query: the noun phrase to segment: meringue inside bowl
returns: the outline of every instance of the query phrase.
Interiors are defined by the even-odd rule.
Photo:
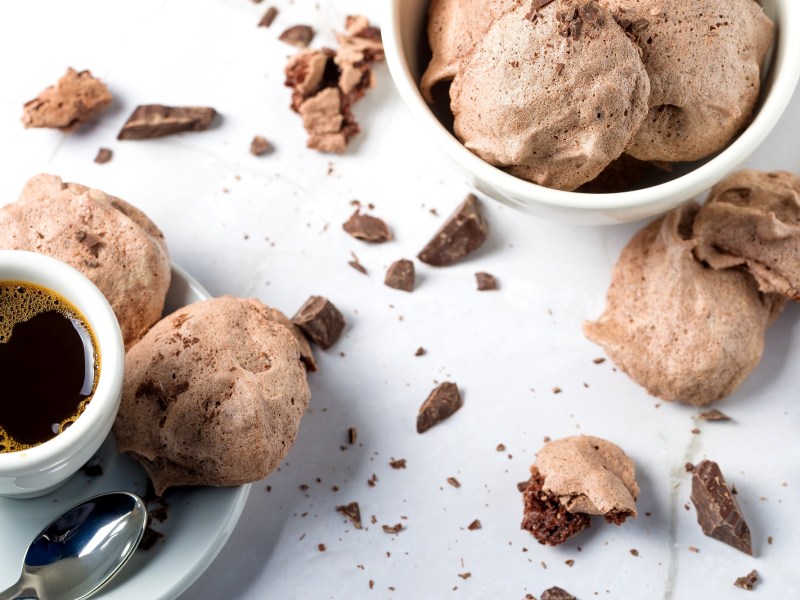
[[[588,191],[565,192],[541,186],[516,177],[487,163],[464,147],[454,134],[448,84],[440,84],[433,88],[434,103],[428,106],[419,90],[420,79],[431,58],[427,27],[430,0],[388,0],[389,13],[384,26],[384,42],[391,73],[399,92],[417,125],[423,139],[432,141],[446,154],[474,188],[492,198],[526,212],[561,222],[588,225],[610,224],[633,221],[660,214],[704,192],[740,165],[756,150],[776,124],[789,102],[800,77],[800,3],[796,0],[764,0],[760,2],[766,14],[776,25],[776,36],[761,73],[762,80],[761,91],[750,125],[719,152],[696,162],[669,163],[668,169],[650,166],[642,177],[613,193],[591,193],[591,187],[581,188]]]

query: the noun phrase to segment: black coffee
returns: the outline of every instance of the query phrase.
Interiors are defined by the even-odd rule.
[[[0,453],[19,451],[45,442],[62,432],[79,417],[92,397],[99,377],[99,354],[96,341],[85,319],[69,301],[51,290],[28,283],[12,281],[0,281]]]

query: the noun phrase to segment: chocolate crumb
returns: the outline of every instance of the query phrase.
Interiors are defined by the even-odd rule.
[[[360,262],[358,258],[355,253],[351,252],[352,260],[348,261],[348,265],[365,275],[368,275],[368,271]]]
[[[506,446],[503,444],[501,443],[497,445],[496,450],[498,452],[503,452],[506,450]]]
[[[319,544],[318,545],[318,549],[320,552],[324,552],[326,551],[326,547],[325,544],[321,543]]]
[[[524,493],[527,488],[529,487],[531,483],[531,479],[523,481],[517,483],[516,485],[517,489],[520,493]]]
[[[153,104],[137,106],[118,134],[117,139],[122,140],[142,140],[156,138],[189,131],[203,131],[208,129],[217,114],[216,110],[210,107],[175,107]]]
[[[702,420],[709,421],[730,421],[731,418],[717,409],[710,409],[712,410],[705,411],[699,414],[697,418]]]
[[[699,553],[700,551],[697,547],[693,546],[689,546],[688,549],[691,552],[695,553]]]
[[[686,472],[690,473],[694,472],[695,468],[695,466],[690,462],[686,462],[684,466]]]
[[[768,536],[767,541],[769,545],[772,545],[773,543],[773,538],[772,536]]]
[[[451,382],[443,382],[432,391],[420,407],[417,419],[417,432],[421,434],[442,421],[448,418],[463,406],[463,400],[456,384]]]
[[[569,567],[571,567],[574,565],[575,561],[572,559],[569,559],[565,560],[565,564]]]
[[[448,477],[447,480],[448,483],[455,488],[460,488],[461,486],[460,482],[454,477]]]
[[[374,472],[371,477],[367,480],[367,483],[369,487],[375,487],[378,481],[378,477]]]
[[[472,531],[482,529],[482,525],[480,521],[476,519],[468,525],[467,530]]]
[[[101,464],[101,462],[98,458],[94,457],[81,467],[81,471],[88,477],[97,477],[103,475],[103,470]]]
[[[356,529],[362,529],[362,524],[359,504],[356,502],[352,502],[346,505],[341,505],[336,507],[336,511],[348,518],[353,524]]]
[[[559,394],[563,391],[562,390],[560,387],[556,386],[552,388],[553,395],[554,394]]]
[[[345,326],[345,320],[340,311],[326,298],[319,296],[311,296],[292,318],[292,322],[296,325],[322,349],[326,349],[333,345],[340,337]]]
[[[272,152],[274,149],[271,143],[264,137],[260,135],[256,135],[252,138],[250,149],[250,153],[255,156],[261,156]]]
[[[697,428],[693,428],[691,431],[691,433],[697,435],[701,433],[701,431]]]
[[[105,147],[101,147],[98,151],[96,156],[94,162],[98,164],[103,164],[107,163],[111,160],[113,156],[113,151]]]
[[[433,238],[417,256],[424,263],[439,267],[450,265],[474,251],[484,243],[488,235],[488,223],[482,215],[479,201],[476,196],[470,194],[465,200],[446,221]]]
[[[475,274],[477,283],[477,287],[478,291],[493,291],[498,289],[498,283],[495,277],[488,273],[483,272],[479,272]]]
[[[717,463],[705,459],[696,467],[692,479],[692,488],[691,499],[696,508],[698,522],[706,535],[723,542],[747,554],[752,556],[752,546],[750,530],[732,493],[728,488]]]
[[[638,557],[639,555],[639,553],[637,549],[631,549],[630,552],[631,555],[635,557]]]
[[[389,464],[393,469],[397,469],[397,470],[406,468],[406,459],[392,459]]]
[[[426,351],[423,347],[419,347],[415,352],[414,356],[416,357],[423,356],[426,352]]]
[[[750,573],[742,577],[737,578],[734,584],[737,587],[747,590],[753,590],[759,581],[759,576],[757,570],[753,569]]]
[[[348,440],[350,445],[356,444],[357,440],[357,429],[354,427],[350,427],[348,430]]]
[[[470,578],[471,576],[471,572],[467,572],[463,573],[459,573],[458,576],[464,580],[466,580]]]
[[[392,534],[397,534],[403,530],[403,526],[400,522],[392,526],[386,525],[382,525],[382,528],[385,533]]]
[[[278,14],[278,10],[275,6],[270,6],[267,10],[258,23],[258,27],[268,28],[271,26]]]
[[[384,221],[378,218],[368,215],[362,215],[359,208],[357,209],[343,225],[343,229],[354,238],[371,243],[382,243],[393,239],[392,233]]]
[[[396,289],[408,292],[412,292],[415,284],[415,271],[413,262],[406,259],[401,259],[391,264],[387,271],[384,282],[386,286]]]
[[[315,34],[314,30],[309,25],[295,25],[287,29],[280,34],[279,40],[299,48],[307,48],[313,39]]]
[[[604,363],[606,359],[601,357],[593,359],[593,363],[596,364],[600,364]]]
[[[572,595],[568,592],[559,587],[555,586],[544,591],[541,596],[541,600],[577,600],[575,596]]]

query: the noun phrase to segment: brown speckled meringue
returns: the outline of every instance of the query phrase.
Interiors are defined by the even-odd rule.
[[[638,39],[651,87],[649,115],[639,130],[628,153],[637,158],[648,161],[690,161],[704,158],[726,146],[749,122],[760,92],[760,69],[774,36],[772,24],[755,0],[603,0],[623,26]]]
[[[129,453],[143,465],[152,480],[156,493],[160,495],[169,487],[187,485],[230,486],[254,481],[265,477],[277,466],[291,448],[310,397],[310,393],[296,340],[289,329],[274,319],[274,312],[258,300],[226,296],[187,306],[162,319],[127,353],[122,401],[114,428],[120,450]]]
[[[756,280],[762,292],[782,294],[795,301],[800,301],[800,177],[786,172],[767,173],[754,170],[743,170],[728,177],[713,188],[706,204],[699,212],[694,222],[693,233],[698,242],[695,255],[716,269],[744,266]]]
[[[432,55],[431,60],[421,79],[420,86],[421,93],[427,102],[432,103],[433,99],[431,91],[434,86],[443,81],[451,81],[455,76],[460,61],[472,48],[489,26],[504,12],[516,6],[521,0],[432,0],[429,8],[428,23],[428,37]]]
[[[593,179],[625,150],[646,115],[649,84],[637,47],[616,23],[608,11],[593,0],[556,0],[531,15],[529,3],[524,3],[495,22],[463,62],[451,86],[451,103],[456,134],[466,147],[492,165],[510,169],[512,174],[551,188],[572,190]]]
[[[785,305],[780,296],[760,294],[754,281],[747,273],[736,270],[719,271],[706,267],[694,257],[695,240],[690,239],[693,219],[700,207],[693,203],[674,210],[637,233],[624,249],[614,270],[604,313],[598,320],[584,324],[585,336],[603,347],[616,365],[652,394],[664,399],[702,406],[728,396],[759,363],[763,352],[765,331]]]
[[[111,305],[119,322],[126,348],[140,338],[161,316],[171,277],[169,256],[163,234],[142,212],[120,199],[82,185],[63,182],[58,176],[41,174],[31,178],[23,189],[18,200],[0,208],[0,249],[24,250],[46,254],[69,264],[87,276],[103,293]]]

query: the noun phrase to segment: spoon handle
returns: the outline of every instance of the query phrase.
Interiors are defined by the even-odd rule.
[[[39,596],[34,588],[25,585],[24,581],[21,579],[11,587],[3,591],[0,591],[0,600],[40,600]]]

